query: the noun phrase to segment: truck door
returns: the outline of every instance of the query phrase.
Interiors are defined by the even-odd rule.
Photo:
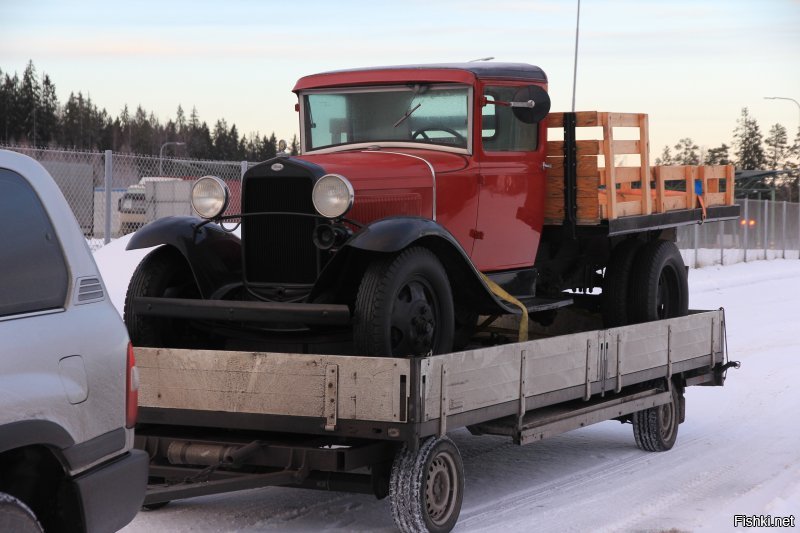
[[[519,86],[498,84],[486,85],[484,90],[485,102],[481,109],[479,127],[481,134],[476,153],[480,156],[480,187],[478,213],[472,259],[481,271],[492,271],[531,267],[534,262],[542,230],[545,187],[545,172],[543,167],[546,142],[546,126],[544,122],[527,123],[517,118],[512,107],[491,102],[513,102],[518,95]]]

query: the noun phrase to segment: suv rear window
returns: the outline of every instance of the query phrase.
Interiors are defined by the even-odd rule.
[[[60,244],[51,222],[37,194],[23,177],[7,169],[0,169],[0,211],[3,215],[3,220],[0,224],[0,308],[0,317],[63,307],[66,299],[69,275]]]

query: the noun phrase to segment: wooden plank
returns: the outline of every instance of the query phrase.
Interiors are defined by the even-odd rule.
[[[581,111],[576,113],[576,127],[596,127],[600,125],[599,113],[596,111]],[[547,120],[547,128],[563,128],[563,112],[548,113]]]
[[[641,201],[637,199],[632,201],[617,201],[616,206],[617,218],[625,216],[641,215]]]
[[[697,174],[697,167],[691,166],[683,166],[684,176],[686,188],[686,203],[687,209],[693,209],[697,203],[695,191],[695,186],[694,182]]]
[[[663,203],[663,212],[670,211],[686,209],[686,196],[682,194],[677,196],[665,196]]]
[[[627,183],[640,182],[641,177],[640,174],[640,167],[616,167],[615,170],[617,183]]]
[[[640,136],[638,144],[640,159],[639,175],[643,194],[642,199],[642,214],[652,214],[651,182],[651,177],[649,161],[649,122],[648,115],[644,114],[638,114],[638,120],[639,132]]]
[[[578,140],[576,143],[576,151],[578,156],[588,156],[600,154],[600,147],[601,141],[597,140]],[[547,156],[552,157],[563,157],[564,153],[564,141],[547,141]]]
[[[666,167],[658,166],[653,168],[653,172],[655,180],[655,206],[654,210],[659,213],[667,211],[666,203],[665,184],[663,177],[664,169]]]
[[[704,199],[706,206],[714,206],[725,205],[726,200],[725,199],[725,193],[716,192],[712,193],[707,193],[704,195]]]
[[[597,198],[598,194],[599,180],[598,176],[593,176],[589,177],[577,177],[577,197]],[[548,198],[560,197],[563,203],[564,194],[563,187],[563,178],[548,176],[546,186],[546,194]]]
[[[684,181],[686,178],[685,166],[678,166],[672,165],[670,166],[665,166],[655,167],[660,169],[661,177],[662,181]]]
[[[608,195],[607,204],[608,212],[608,218],[611,219],[618,217],[616,207],[617,202],[616,195],[616,175],[613,154],[612,146],[613,136],[613,129],[610,122],[609,113],[600,113],[599,116],[603,130],[604,148],[609,148],[604,154],[605,171],[604,174],[606,188]]]
[[[734,205],[734,194],[735,180],[734,178],[735,174],[734,165],[726,165],[725,168],[726,185],[725,198],[725,205]]]
[[[577,177],[593,177],[598,176],[598,168],[597,157],[593,156],[586,156],[582,157],[578,157],[577,168]],[[549,177],[564,177],[564,169],[563,158],[548,158],[547,162],[553,166],[547,169],[546,174]]]
[[[640,114],[632,113],[607,113],[609,126],[614,127],[639,127]]]
[[[615,155],[628,154],[641,154],[640,144],[640,140],[613,140],[613,151]]]

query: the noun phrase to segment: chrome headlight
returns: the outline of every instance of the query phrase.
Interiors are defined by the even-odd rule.
[[[192,187],[191,196],[191,203],[194,210],[200,217],[208,219],[214,218],[222,214],[227,207],[230,195],[228,187],[220,178],[213,176],[204,176],[197,180]]]
[[[332,219],[342,217],[349,211],[353,204],[354,200],[354,191],[352,186],[348,180],[341,175],[333,174],[327,174],[318,180],[313,188],[312,197],[313,204],[318,213],[324,217]]]

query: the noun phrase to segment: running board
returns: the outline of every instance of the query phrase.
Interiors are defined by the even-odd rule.
[[[514,416],[498,419],[474,426],[470,429],[484,434],[511,436],[515,443],[524,445],[596,423],[620,417],[642,410],[666,404],[671,401],[671,392],[658,389],[652,389],[610,399],[604,398],[581,403],[571,402],[569,406],[539,408],[528,412],[521,418]]]
[[[573,304],[573,300],[571,297],[555,298],[525,297],[520,297],[519,300],[527,309],[529,313],[533,313],[552,310],[568,306]]]

